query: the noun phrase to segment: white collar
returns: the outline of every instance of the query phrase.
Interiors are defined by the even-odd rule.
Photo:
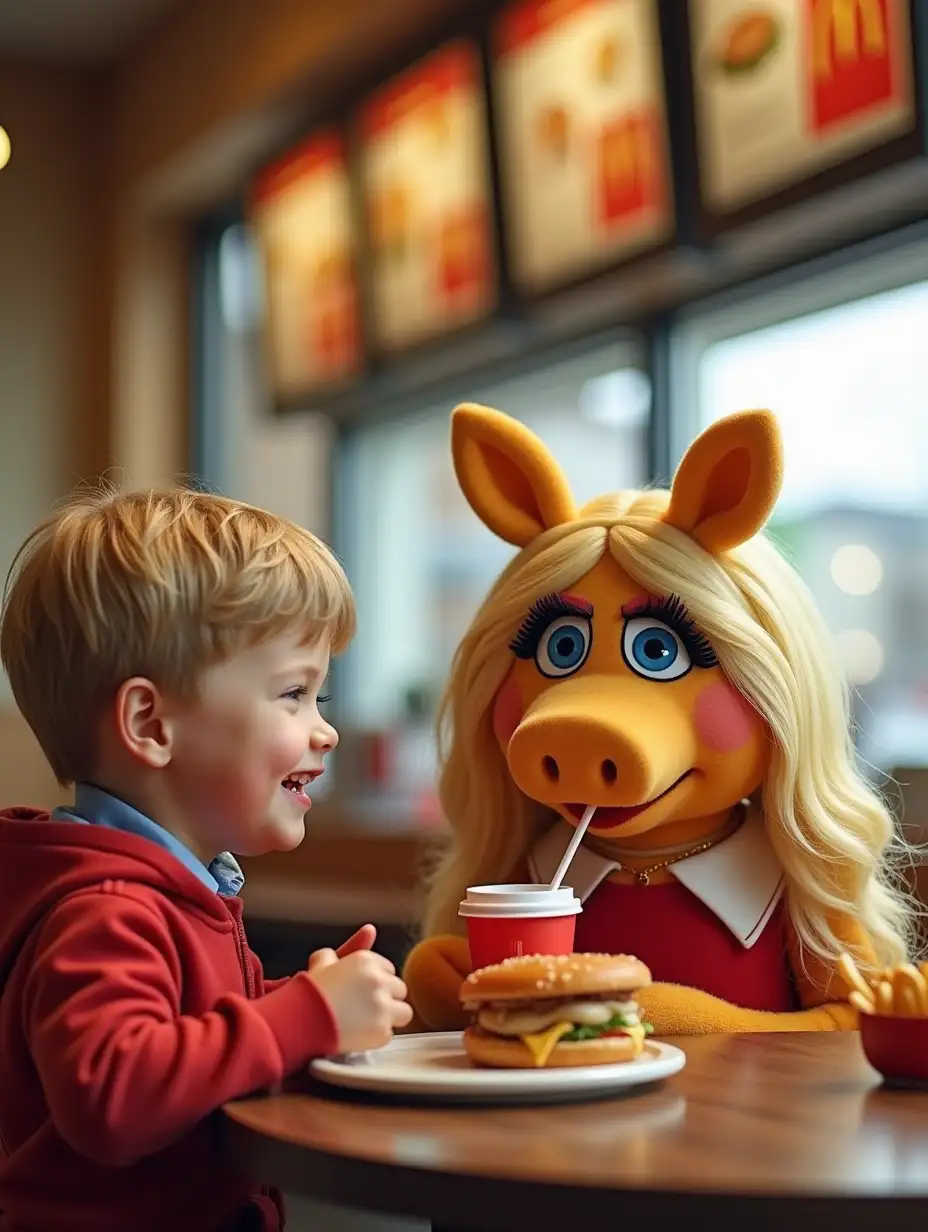
[[[712,911],[746,949],[750,949],[759,937],[782,896],[785,882],[782,867],[772,848],[760,810],[752,805],[739,829],[730,837],[709,850],[676,862],[667,869]],[[584,903],[610,872],[621,868],[620,862],[598,855],[581,843],[566,874],[565,883],[571,886]],[[529,856],[530,875],[536,884],[551,881],[566,847],[573,829],[560,819],[538,842]]]

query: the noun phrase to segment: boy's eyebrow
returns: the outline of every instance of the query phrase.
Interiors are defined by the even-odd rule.
[[[318,665],[304,660],[295,660],[286,667],[274,673],[274,679],[290,677],[296,674],[303,674],[311,678],[324,679],[328,673],[328,667],[322,668]]]

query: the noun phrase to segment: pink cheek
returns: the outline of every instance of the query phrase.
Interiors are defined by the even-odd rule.
[[[741,749],[751,741],[756,731],[758,717],[748,702],[728,683],[718,682],[707,686],[697,697],[694,712],[694,719],[697,735],[703,744],[714,751],[729,753]]]
[[[522,717],[522,700],[517,682],[511,674],[497,694],[493,708],[493,728],[496,738],[503,750],[507,749],[511,738]]]

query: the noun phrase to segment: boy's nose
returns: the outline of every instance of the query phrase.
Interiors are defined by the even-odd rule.
[[[311,747],[321,750],[333,751],[338,744],[339,738],[336,729],[323,720],[312,732],[310,742]]]

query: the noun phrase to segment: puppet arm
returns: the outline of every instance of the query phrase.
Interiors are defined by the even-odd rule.
[[[822,1005],[791,1012],[760,1011],[740,1007],[695,988],[669,984],[656,983],[641,991],[637,996],[643,1019],[652,1025],[656,1035],[690,1035],[723,1033],[832,1031],[856,1027],[856,1012],[848,1005],[834,1004]]]
[[[782,1013],[744,1009],[695,988],[659,983],[642,990],[638,997],[644,1016],[653,1026],[656,1034],[685,1034],[854,1030],[857,1026],[857,1012],[848,1002],[849,989],[838,972],[802,949],[793,929],[788,926],[787,948],[801,1006],[800,1010]],[[832,920],[833,931],[845,948],[861,961],[873,961],[872,947],[862,928],[847,916]]]

